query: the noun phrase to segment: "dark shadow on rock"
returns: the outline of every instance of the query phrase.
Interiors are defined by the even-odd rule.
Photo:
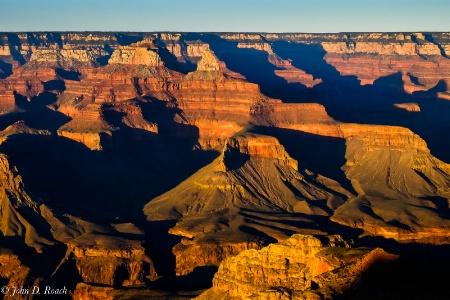
[[[105,108],[105,120],[118,130],[113,131],[112,136],[100,137],[105,151],[92,151],[79,142],[58,135],[18,134],[11,136],[1,146],[0,151],[9,155],[19,170],[25,182],[48,199],[48,206],[98,224],[112,222],[117,218],[137,224],[146,222],[141,208],[152,199],[174,187],[217,157],[218,152],[193,150],[198,140],[198,127],[178,123],[173,120],[174,112],[169,109],[166,113],[153,110],[160,102],[143,104],[146,117],[160,121],[161,126],[158,134],[144,130],[130,127],[123,122],[124,113]],[[45,107],[40,109],[34,108],[24,112],[0,117],[0,124],[5,122],[6,127],[18,120],[25,120],[25,124],[33,128],[49,130],[53,133],[70,118],[58,120],[57,112]],[[28,107],[44,105],[34,98],[30,103],[25,99]]]
[[[43,252],[41,253],[37,252],[36,249],[25,244],[23,237],[17,236],[6,236],[8,237],[1,236],[0,240],[3,249],[7,249],[16,255],[17,255],[22,265],[28,267],[32,270],[29,275],[32,278],[50,278],[51,274],[57,267],[63,258],[65,254],[67,247],[61,243],[57,243],[52,246],[49,245],[43,248]]]
[[[223,160],[225,165],[227,169],[228,170],[233,171],[231,170],[236,170],[244,166],[246,162],[250,159],[250,155],[241,153],[239,149],[230,147],[226,147],[228,148],[224,151],[224,155]]]
[[[82,278],[76,266],[76,261],[72,252],[67,259],[57,268],[50,278],[50,282],[54,284],[55,288],[59,288],[62,286],[66,286],[68,290],[75,290],[76,286],[79,282],[82,282]]]
[[[118,42],[120,46],[127,46],[129,45],[143,40],[142,34],[136,33],[119,33],[115,35]]]
[[[57,44],[60,49],[64,48],[63,47],[63,43],[62,40],[61,33],[55,32],[48,32],[47,35],[48,40],[50,43]]]
[[[277,241],[277,240],[272,237],[271,237],[265,233],[250,226],[242,225],[240,225],[239,228],[240,231],[244,233],[255,237],[263,240],[263,246],[269,245],[269,244],[278,242]]]
[[[146,227],[146,238],[145,245],[146,253],[150,258],[154,264],[157,274],[166,278],[171,278],[175,277],[176,262],[174,254],[172,252],[173,247],[181,241],[181,237],[168,233],[169,229],[176,225],[176,221],[155,221],[153,222],[147,222]],[[163,286],[165,279],[161,281]],[[160,285],[157,281],[155,284]]]
[[[310,215],[302,213],[266,213],[262,217],[262,213],[254,210],[246,209],[241,209],[239,214],[245,217],[246,219],[255,221],[259,223],[264,222],[270,222],[271,226],[279,226],[280,228],[288,226],[299,229],[297,231],[312,229],[321,231],[328,234],[338,234],[342,236],[348,241],[356,239],[363,233],[363,230],[342,225],[336,223],[331,221],[328,216]]]
[[[4,79],[8,77],[13,74],[12,68],[12,64],[4,62],[4,61],[0,59],[0,79]]]
[[[111,56],[114,51],[114,50],[110,45],[106,44],[105,43],[103,50],[104,50],[109,54],[101,56],[96,59],[96,63],[97,62],[99,66],[105,66],[107,65],[109,60]]]
[[[431,196],[426,198],[424,198],[432,202],[436,208],[436,211],[440,216],[441,217],[446,219],[450,219],[450,209],[448,204],[448,200],[445,198],[437,196]]]
[[[324,105],[329,115],[338,121],[349,123],[370,124],[400,126],[408,128],[423,138],[427,143],[432,154],[445,162],[450,162],[450,152],[445,149],[450,149],[450,138],[447,132],[450,127],[450,119],[446,117],[450,114],[450,105],[448,101],[439,99],[438,93],[448,90],[445,81],[440,80],[436,87],[424,92],[416,92],[411,95],[404,91],[402,73],[398,72],[379,78],[371,85],[361,86],[359,80],[354,76],[343,76],[331,65],[327,63],[324,57],[327,53],[320,44],[310,44],[275,42],[273,46],[274,52],[284,59],[291,59],[292,65],[312,75],[316,78],[320,78],[324,81],[308,90],[315,91],[318,95],[313,102],[318,102]],[[410,112],[393,105],[402,103],[416,103],[420,106],[421,112]]]
[[[57,95],[47,91],[29,99],[19,94],[14,93],[16,104],[23,111],[19,113],[4,116],[0,116],[0,122],[1,128],[8,126],[19,120],[23,120],[27,126],[38,129],[54,131],[66,123],[70,121],[70,118],[63,114],[47,107],[47,106],[56,102],[57,100]],[[6,124],[1,124],[3,120]]]
[[[227,68],[244,76],[247,81],[258,84],[262,93],[270,97],[281,99],[286,102],[294,102],[298,101],[306,87],[300,83],[289,83],[284,79],[276,75],[275,70],[282,70],[269,62],[269,54],[265,51],[260,51],[255,49],[241,48],[238,47],[238,42],[228,41],[212,34],[206,35],[192,37],[208,43],[218,58],[226,64]]]
[[[119,266],[118,266],[114,273],[114,287],[119,287],[123,285],[123,282],[129,278],[129,272],[126,266],[122,265],[121,265]]]
[[[348,299],[386,300],[403,299],[411,299],[415,300],[430,299],[440,299],[442,300],[450,298],[450,291],[446,288],[447,284],[445,275],[448,270],[448,265],[427,265],[420,261],[415,261],[411,259],[401,259],[397,261],[387,262],[378,262],[362,275],[357,285],[347,291],[342,295],[335,298],[339,300]]]
[[[196,291],[211,288],[212,286],[212,280],[214,276],[218,269],[218,266],[204,266],[200,267],[196,267],[193,272],[187,275],[179,276],[165,277],[161,278],[156,281],[151,283],[150,287],[165,291],[175,292],[188,291]]]
[[[24,58],[20,52],[21,48],[22,47],[21,42],[17,34],[11,33],[7,33],[8,41],[10,49],[11,55],[12,56],[14,60],[18,61],[20,65],[22,65],[26,62]]]
[[[157,39],[158,53],[164,63],[165,66],[171,70],[182,73],[182,74],[186,74],[191,71],[195,70],[195,66],[192,70],[191,63],[187,62],[182,63],[177,60],[176,56],[169,51],[166,46],[166,43],[160,39]]]
[[[382,247],[388,252],[396,254],[400,256],[399,260],[392,262],[379,262],[363,275],[357,285],[337,299],[431,299],[448,299],[450,296],[450,292],[446,287],[446,277],[445,275],[450,267],[450,245],[446,244],[440,245],[426,244],[419,241],[404,243],[400,243],[394,240],[381,237],[368,236],[356,241],[355,246],[372,247]]]
[[[55,69],[56,74],[64,80],[80,81],[81,77],[81,73],[77,71],[70,70],[66,70],[61,68],[56,68],[58,69]]]
[[[440,53],[443,57],[448,58],[449,58],[445,50],[441,44],[436,42],[433,37],[433,35],[428,33],[424,33],[425,40],[431,43],[432,43],[438,47],[440,51]]]
[[[64,91],[66,89],[64,80],[49,80],[51,81],[43,82],[42,83],[43,85],[45,90],[48,91],[55,91],[60,93]],[[53,102],[55,102],[54,100]]]
[[[252,132],[270,135],[276,137],[285,148],[291,157],[298,161],[300,169],[303,167],[315,173],[332,179],[340,183],[342,187],[354,194],[356,194],[349,180],[342,169],[346,162],[345,156],[346,148],[345,139],[324,136],[312,134],[296,130],[287,129],[272,127],[253,127]]]
[[[114,105],[104,104],[103,107],[104,107],[103,114],[105,121],[107,122],[116,128],[120,130],[114,131],[112,139],[108,144],[110,144],[110,148],[119,149],[124,149],[129,150],[131,145],[133,145],[133,147],[137,147],[141,144],[150,143],[158,141],[159,137],[158,133],[138,128],[133,128],[127,125],[123,122],[123,118],[126,117],[126,113],[114,110]]]

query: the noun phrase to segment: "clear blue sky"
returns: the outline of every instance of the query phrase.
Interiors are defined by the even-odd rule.
[[[151,31],[196,31],[287,32],[398,31],[450,31],[450,0],[221,0],[102,0],[0,0],[0,31]]]

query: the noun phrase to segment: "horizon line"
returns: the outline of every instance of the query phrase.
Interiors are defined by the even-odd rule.
[[[273,31],[274,32],[268,31],[177,31],[171,30],[151,31],[109,30],[19,30],[15,31],[0,31],[0,33],[46,33],[50,32],[59,33],[82,33],[87,32],[110,33],[196,33],[213,34],[236,33],[243,33],[266,34],[328,34],[351,33],[416,33],[450,33],[450,31],[419,30],[407,31],[341,31],[319,32],[285,31],[281,32]]]

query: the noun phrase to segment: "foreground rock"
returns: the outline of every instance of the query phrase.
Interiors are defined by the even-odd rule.
[[[357,283],[361,276],[376,263],[395,260],[397,257],[379,249],[372,250],[366,249],[355,249],[332,247],[323,247],[320,241],[312,236],[297,234],[280,243],[271,245],[260,250],[251,250],[243,251],[239,255],[226,259],[221,265],[213,280],[213,287],[196,298],[200,300],[207,299],[262,299],[331,299],[342,294]]]

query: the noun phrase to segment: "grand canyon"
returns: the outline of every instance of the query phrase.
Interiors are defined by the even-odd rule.
[[[341,33],[319,34],[295,33],[57,32],[0,33],[0,279],[5,299],[46,299],[43,290],[68,290],[50,299],[197,299],[220,300],[359,299],[449,299],[446,279],[450,264],[450,33]],[[41,294],[11,292],[18,287],[40,287]]]

